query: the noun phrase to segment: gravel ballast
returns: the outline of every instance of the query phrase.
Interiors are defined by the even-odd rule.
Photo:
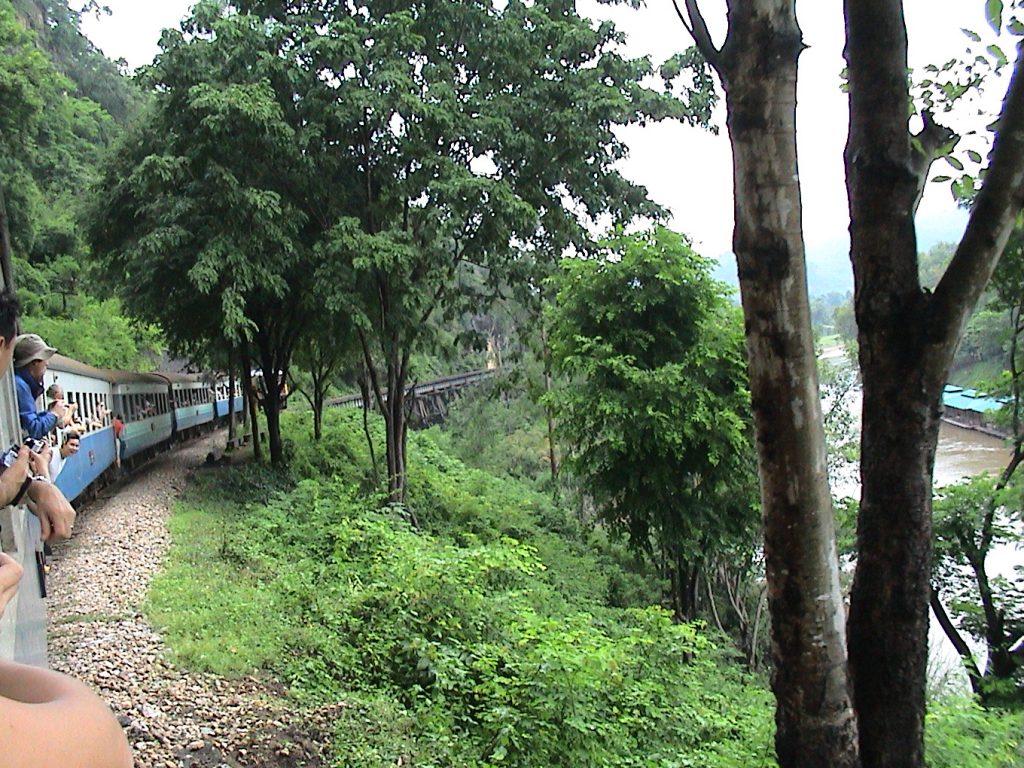
[[[333,711],[298,711],[271,686],[254,678],[229,680],[176,668],[169,660],[169,649],[140,612],[150,581],[161,566],[171,542],[166,523],[173,503],[184,489],[188,470],[201,465],[210,449],[224,445],[224,434],[218,433],[160,455],[128,479],[104,490],[99,498],[80,511],[72,539],[56,546],[47,582],[51,667],[84,681],[108,703],[123,726],[134,751],[137,768],[328,766],[327,738]]]

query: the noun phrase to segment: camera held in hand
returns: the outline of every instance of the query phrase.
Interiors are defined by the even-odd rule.
[[[17,460],[19,451],[21,446],[17,444],[13,444],[4,454],[0,462],[6,468],[12,466]],[[24,444],[33,453],[40,454],[46,446],[46,441],[39,439],[30,438],[25,439]]]

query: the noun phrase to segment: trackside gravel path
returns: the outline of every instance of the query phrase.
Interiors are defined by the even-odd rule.
[[[129,738],[138,768],[181,768],[323,766],[328,764],[324,733],[329,731],[331,712],[296,712],[269,686],[254,679],[228,680],[175,668],[163,641],[140,613],[149,583],[165,558],[170,542],[166,524],[173,503],[185,486],[188,470],[201,464],[211,447],[223,444],[223,434],[217,433],[161,455],[80,511],[72,540],[56,546],[48,583],[50,666],[86,682],[113,708]]]

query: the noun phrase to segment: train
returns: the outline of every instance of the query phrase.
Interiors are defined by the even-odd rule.
[[[144,460],[180,440],[189,439],[225,420],[229,413],[243,414],[245,402],[237,382],[232,392],[228,380],[222,375],[156,372],[142,373],[97,368],[55,353],[44,376],[44,391],[54,384],[62,386],[65,402],[77,404],[77,414],[85,426],[78,453],[68,458],[54,483],[76,507],[96,493],[116,472],[116,443],[112,420],[119,414],[124,424],[120,447],[122,464],[127,468]],[[0,622],[0,658],[46,667],[45,558],[39,536],[39,521],[23,507],[0,510],[0,547],[21,562],[24,573],[17,595],[8,606]],[[5,447],[20,441],[21,433],[12,373],[8,372],[0,381],[0,439]],[[41,411],[47,406],[45,394],[37,404]]]

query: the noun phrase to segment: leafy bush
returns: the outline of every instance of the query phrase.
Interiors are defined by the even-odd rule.
[[[972,699],[954,697],[938,700],[930,708],[926,718],[926,762],[929,768],[1018,768],[1024,764],[1024,714],[985,710]]]
[[[608,608],[609,574],[619,572],[613,561],[589,550],[588,536],[544,498],[516,484],[467,469],[427,439],[414,439],[413,497],[431,532],[414,532],[401,512],[383,505],[383,496],[365,492],[366,450],[358,445],[362,426],[355,416],[330,414],[321,457],[310,456],[290,426],[293,475],[299,465],[331,470],[290,486],[244,466],[223,469],[219,489],[198,481],[174,514],[174,544],[166,570],[153,585],[148,609],[183,662],[222,674],[270,673],[286,682],[297,699],[314,702],[344,700],[335,741],[340,765],[394,765],[399,757],[416,766],[696,766],[771,765],[771,706],[768,691],[732,668],[698,626],[675,625],[661,608]],[[259,486],[247,495],[240,486],[252,478]],[[259,500],[274,485],[269,503]]]

